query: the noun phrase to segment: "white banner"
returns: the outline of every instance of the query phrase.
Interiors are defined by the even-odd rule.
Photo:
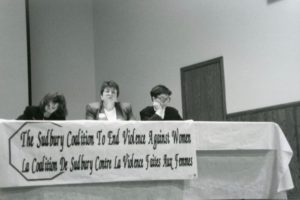
[[[78,121],[55,121],[51,122],[41,121],[27,121],[1,120],[0,125],[0,153],[1,157],[0,168],[0,187],[8,187],[42,185],[65,184],[104,182],[149,180],[188,179],[197,178],[197,167],[195,143],[195,137],[192,133],[192,121],[178,122],[146,122],[132,121],[128,122]]]

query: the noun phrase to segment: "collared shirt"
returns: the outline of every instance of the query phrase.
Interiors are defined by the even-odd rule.
[[[158,110],[154,109],[156,114],[159,115],[163,120],[165,115],[165,108],[166,110],[165,106],[162,110],[162,112],[158,112],[156,111]]]
[[[116,110],[115,106],[112,110],[108,110],[104,109],[105,114],[106,116],[109,121],[116,121],[117,119]]]

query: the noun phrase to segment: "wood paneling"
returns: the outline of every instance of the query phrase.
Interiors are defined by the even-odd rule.
[[[300,150],[299,152],[300,146],[300,139],[299,135],[300,131],[300,102],[296,102],[294,103],[286,104],[248,111],[236,113],[231,114],[227,115],[227,120],[230,121],[271,121],[279,124],[285,135],[294,153],[293,157],[290,164],[290,169],[292,174],[293,180],[295,187],[294,189],[288,192],[288,200],[300,200]]]
[[[222,56],[211,60],[189,66],[181,68],[182,97],[183,109],[183,115],[184,119],[202,120],[211,121],[221,121],[225,120],[226,114],[225,94],[224,85],[223,62]]]
[[[292,175],[295,188],[288,192],[288,200],[300,200],[300,121],[300,102],[297,102],[269,107],[247,111],[229,114],[226,113],[225,93],[225,89],[223,65],[223,57],[214,59],[186,67],[181,68],[182,97],[183,111],[183,115],[185,119],[213,121],[220,121],[224,120],[233,121],[271,121],[279,124],[285,135],[294,153],[293,157],[290,164],[290,168]]]

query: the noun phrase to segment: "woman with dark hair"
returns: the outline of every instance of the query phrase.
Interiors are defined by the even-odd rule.
[[[49,94],[45,95],[41,101],[40,100],[39,106],[27,106],[23,114],[16,119],[21,120],[65,120],[67,115],[67,109],[65,97],[61,94],[55,93],[53,94]]]
[[[107,120],[111,121],[120,120],[135,120],[132,110],[131,106],[129,103],[121,102],[118,101],[119,91],[119,87],[117,83],[113,81],[105,81],[102,85],[100,91],[100,101],[91,103],[86,106],[86,119],[101,120]]]
[[[153,87],[150,93],[151,98],[152,102],[152,106],[148,106],[141,111],[140,110],[140,114],[141,120],[182,120],[181,116],[175,108],[168,106],[171,100],[171,97],[170,97],[172,93],[170,89],[163,85],[158,85],[154,87]]]

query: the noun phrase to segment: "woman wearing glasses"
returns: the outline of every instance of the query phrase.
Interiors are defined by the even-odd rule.
[[[97,102],[91,103],[86,106],[86,119],[103,120],[115,121],[118,120],[135,120],[132,110],[131,105],[128,103],[120,102],[118,101],[119,91],[119,87],[117,83],[113,81],[105,81],[102,85],[100,91],[100,98],[99,102]]]
[[[158,85],[151,89],[150,95],[152,100],[152,106],[149,106],[143,109],[140,113],[141,120],[182,120],[181,116],[180,115],[177,110],[177,109],[168,106],[170,102],[171,98],[170,97],[172,93],[166,86],[162,85]]]

